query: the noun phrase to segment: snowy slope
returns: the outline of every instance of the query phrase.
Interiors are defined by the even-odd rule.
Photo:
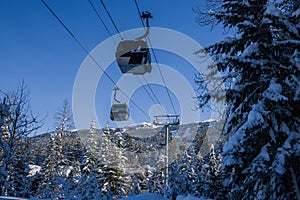
[[[26,200],[24,198],[12,197],[0,196],[0,200]]]
[[[142,194],[126,198],[122,198],[122,200],[165,200],[167,199],[162,196],[158,194],[150,193],[145,193],[147,194]]]
[[[158,194],[148,193],[145,194],[142,194],[126,198],[122,198],[122,200],[165,200],[167,199],[162,196]],[[206,200],[206,198],[202,197],[203,198],[198,198],[191,195],[183,196],[181,195],[177,197],[176,200]]]

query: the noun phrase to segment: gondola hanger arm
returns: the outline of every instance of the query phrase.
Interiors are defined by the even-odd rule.
[[[136,40],[140,40],[145,38],[149,35],[150,31],[149,18],[153,18],[153,17],[150,12],[146,11],[147,12],[142,12],[142,15],[140,17],[144,20],[146,20],[146,30],[145,34],[137,38],[136,39]]]
[[[115,102],[120,103],[122,103],[120,101],[116,99],[117,91],[120,90],[118,87],[116,87],[112,90],[114,90],[114,98]]]

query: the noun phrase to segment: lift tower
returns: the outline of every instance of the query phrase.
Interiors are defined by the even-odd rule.
[[[158,125],[162,125],[164,126],[165,134],[165,156],[164,165],[165,163],[164,170],[164,197],[167,198],[168,177],[168,165],[169,143],[169,127],[171,126],[175,126],[180,124],[179,115],[173,115],[167,114],[169,115],[160,115],[154,116],[155,120],[154,118],[153,124]]]

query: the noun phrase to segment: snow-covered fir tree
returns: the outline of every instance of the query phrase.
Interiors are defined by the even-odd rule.
[[[77,151],[76,148],[80,147],[80,144],[72,134],[72,130],[74,129],[74,123],[72,115],[72,113],[69,102],[66,100],[64,100],[63,104],[58,110],[55,115],[55,124],[54,124],[56,132],[61,135],[64,156],[66,160],[71,161],[67,164],[71,165],[75,158],[74,156],[79,156],[79,155],[75,153],[79,153],[77,148]],[[68,137],[68,141],[65,140],[66,137]]]
[[[185,151],[185,152],[181,159],[180,159],[176,162],[172,163],[169,168],[169,175],[168,192],[169,198],[174,199],[179,195],[183,195],[192,194],[196,196],[202,196],[201,185],[201,173],[200,168],[202,164],[201,160],[199,160],[195,151],[193,147],[190,149]]]
[[[66,170],[67,174],[64,187],[64,193],[66,198],[70,196],[70,197],[74,196],[74,191],[80,177],[80,166],[79,159],[82,153],[82,144],[80,138],[77,137],[77,133],[74,130],[75,127],[74,122],[72,115],[72,111],[69,102],[66,100],[64,100],[62,106],[58,110],[55,115],[55,131],[60,135],[62,144],[62,151],[67,168]]]
[[[299,188],[300,142],[299,112],[300,94],[299,86],[300,82],[300,67],[298,58],[300,46],[300,6],[299,1],[287,0],[226,0],[217,2],[218,6],[199,16],[199,21],[203,24],[211,22],[219,23],[236,32],[234,37],[229,37],[222,41],[205,49],[215,60],[218,69],[223,76],[227,92],[226,97],[229,109],[224,129],[224,133],[230,136],[223,149],[224,156],[223,161],[225,173],[225,189],[224,193],[228,199],[300,199]],[[199,95],[199,102],[203,105],[211,98],[218,99],[222,98],[217,87],[214,94],[203,93]],[[206,80],[214,80],[216,69],[210,68],[212,71]],[[199,84],[203,83],[199,78]]]
[[[125,163],[127,159],[124,155],[124,149],[125,143],[121,133],[117,133],[117,141],[113,142],[110,135],[110,131],[108,129],[103,132],[101,143],[101,147],[100,151],[102,156],[101,158],[101,162],[103,166],[102,169],[102,181],[104,186],[103,191],[105,198],[109,199],[114,198],[118,198],[126,194],[126,189],[127,185],[125,180],[128,178],[125,175]]]
[[[168,194],[171,200],[172,199],[177,198],[178,194],[182,194],[181,186],[182,176],[178,175],[178,164],[174,162],[169,165],[168,190]]]
[[[139,164],[138,154],[131,152],[128,155],[128,151],[126,157],[129,159],[128,164],[130,163],[130,167],[125,170],[128,173],[128,177],[124,177],[127,184],[125,188],[126,189],[128,190],[128,196],[131,196],[146,192],[150,192],[151,188],[152,188],[151,183],[151,179],[153,178],[153,174],[154,168],[149,165],[144,165],[140,163]]]
[[[1,127],[1,153],[1,158],[0,162],[1,166],[1,172],[0,170],[1,176],[0,182],[1,186],[1,195],[8,195],[9,183],[10,177],[9,173],[10,175],[9,169],[11,165],[11,160],[10,160],[12,157],[10,153],[12,153],[11,152],[8,145],[10,140],[10,133],[8,129],[8,126],[5,122]]]
[[[67,162],[64,157],[62,150],[62,137],[60,133],[52,133],[50,136],[50,143],[48,155],[42,164],[40,173],[39,174],[39,185],[38,190],[36,195],[40,198],[45,198],[58,199],[65,198],[64,189],[65,181],[68,175],[67,171],[68,167]]]
[[[72,113],[69,102],[66,100],[64,100],[63,104],[58,110],[55,116],[55,121],[56,119],[55,126],[56,131],[62,132],[69,131],[73,129],[74,129],[74,123],[72,115]]]
[[[149,192],[161,194],[165,193],[164,192],[164,171],[165,155],[159,154],[157,161],[155,170],[153,172],[153,176],[149,178],[149,185],[148,183]]]
[[[9,194],[12,196],[22,197],[26,197],[27,198],[32,196],[33,195],[31,189],[31,182],[29,178],[28,179],[29,168],[29,164],[31,164],[31,160],[30,153],[31,147],[30,142],[28,138],[24,138],[18,142],[18,146],[16,148],[15,155],[12,160],[11,169],[11,175],[9,181]]]
[[[17,90],[3,95],[3,98],[1,98],[0,109],[0,195],[14,195],[18,194],[22,196],[26,193],[26,188],[11,188],[21,184],[21,185],[25,184],[26,174],[23,170],[26,170],[28,163],[23,160],[26,156],[26,151],[20,155],[20,149],[24,143],[23,142],[26,137],[33,132],[38,129],[41,125],[38,121],[36,116],[32,114],[28,100],[28,91],[23,81],[19,86]],[[15,173],[16,167],[17,164],[21,164],[20,169],[20,173]]]
[[[202,188],[203,194],[201,194],[207,198],[219,199],[223,199],[222,194],[218,193],[222,190],[223,175],[222,170],[222,158],[221,154],[216,154],[215,149],[213,144],[212,143],[210,150],[210,152],[208,156],[208,164],[203,165],[202,168],[202,174],[201,186],[205,186]]]
[[[95,127],[94,120],[91,124],[87,138],[85,151],[82,157],[81,164],[81,176],[78,182],[76,189],[74,193],[76,199],[90,200],[95,199],[100,199],[102,196],[102,191],[103,183],[101,182],[102,172],[102,168],[99,157],[100,157],[99,148],[99,141],[97,137],[97,133]]]

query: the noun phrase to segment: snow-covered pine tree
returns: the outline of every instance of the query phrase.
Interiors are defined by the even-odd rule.
[[[30,139],[26,138],[23,138],[23,139],[19,141],[15,151],[15,155],[12,160],[11,169],[11,174],[9,182],[9,195],[19,197],[29,198],[32,194],[31,187],[31,182],[28,177],[29,167],[30,162],[31,164],[30,149],[31,151]]]
[[[76,190],[77,184],[81,177],[80,160],[81,157],[83,153],[83,150],[80,143],[78,146],[72,146],[74,147],[69,150],[72,150],[71,154],[74,159],[70,160],[68,159],[69,164],[68,167],[67,172],[67,176],[65,182],[64,188],[64,192],[66,199],[70,199],[70,198],[74,197]]]
[[[128,159],[126,156],[125,152],[125,148],[126,144],[125,143],[125,139],[122,133],[121,132],[117,132],[115,133],[117,140],[117,144],[113,146],[115,146],[115,151],[117,158],[118,162],[116,163],[116,167],[119,172],[120,176],[119,177],[119,192],[118,196],[121,197],[127,196],[127,193],[130,187],[128,183],[129,182],[129,178],[127,170],[128,164]],[[147,180],[144,181],[147,182]]]
[[[158,154],[158,158],[156,163],[156,167],[152,177],[149,177],[149,185],[148,183],[149,192],[154,193],[163,194],[164,192],[164,168],[165,156],[162,154]]]
[[[1,157],[0,164],[1,169],[0,171],[1,175],[0,177],[1,195],[9,195],[8,188],[9,190],[9,182],[10,178],[9,173],[9,169],[11,165],[11,161],[12,155],[10,154],[11,152],[9,148],[10,134],[8,127],[9,126],[5,123],[3,123],[1,127],[1,146],[0,153]]]
[[[64,192],[63,187],[65,183],[66,175],[65,173],[66,165],[62,151],[61,134],[53,133],[50,136],[50,145],[49,149],[48,156],[43,163],[41,167],[41,170],[39,174],[39,185],[38,190],[36,195],[40,198],[44,198],[59,199],[64,198]]]
[[[72,167],[71,166],[66,169],[66,178],[65,178],[63,187],[64,197],[66,199],[73,199],[75,195],[76,187],[81,174],[80,173],[80,165],[81,164],[77,163],[77,169],[75,169]]]
[[[124,189],[128,191],[127,195],[130,196],[136,195],[142,193],[148,192],[152,192],[151,189],[153,188],[151,184],[151,181],[153,177],[153,172],[155,169],[155,167],[151,167],[150,165],[142,165],[139,161],[138,155],[132,152],[126,155],[127,159],[131,159],[130,162],[126,162],[129,164],[129,168],[127,164],[127,166],[125,170],[125,175],[123,183],[125,184]]]
[[[111,199],[112,198],[118,198],[122,196],[127,194],[124,187],[126,187],[125,176],[125,161],[128,159],[124,155],[124,149],[125,143],[121,133],[116,133],[118,137],[117,138],[117,142],[112,142],[109,129],[103,132],[101,143],[101,147],[100,151],[102,156],[101,158],[102,168],[102,176],[101,181],[103,184],[103,198]]]
[[[214,22],[221,23],[225,27],[236,31],[236,35],[205,49],[215,60],[218,69],[223,76],[227,92],[226,97],[229,109],[224,129],[224,133],[230,136],[223,149],[224,153],[225,184],[227,199],[299,199],[299,179],[300,153],[299,113],[300,93],[299,87],[300,83],[300,69],[297,57],[300,47],[300,18],[299,1],[287,0],[226,0],[218,2],[218,9],[200,13],[199,22]],[[219,95],[217,87],[214,94],[204,94],[199,96],[200,103],[203,104],[211,98],[217,99],[215,94]],[[217,70],[210,67],[211,72],[207,78],[213,81]],[[199,83],[204,83],[200,79]]]
[[[54,124],[56,132],[61,135],[62,139],[63,147],[63,151],[65,159],[69,161],[69,165],[72,165],[72,161],[76,160],[75,156],[78,156],[78,151],[81,151],[75,148],[80,148],[80,144],[74,133],[70,132],[74,129],[74,121],[72,115],[72,111],[69,102],[66,100],[64,100],[63,104],[58,110],[55,115],[55,124]],[[75,152],[72,151],[74,150]]]
[[[73,129],[74,129],[74,123],[72,115],[72,113],[69,102],[66,100],[64,100],[63,104],[58,110],[55,116],[56,121],[55,122],[55,127],[56,131],[61,132],[69,131]]]
[[[210,152],[208,158],[208,163],[206,167],[205,165],[203,170],[206,173],[201,176],[203,177],[201,181],[203,184],[204,182],[205,187],[203,195],[208,198],[217,199],[223,199],[219,193],[220,190],[221,192],[222,187],[222,183],[223,179],[222,174],[222,157],[220,154],[216,154],[215,149],[213,144],[212,143],[210,150]]]
[[[8,147],[10,135],[7,122],[9,118],[9,114],[10,106],[6,103],[6,99],[4,97],[3,102],[0,103],[0,193],[1,195],[5,194],[5,186],[6,178],[8,174],[7,170],[7,166],[9,158],[9,155],[6,155],[10,152]]]
[[[170,200],[171,199],[176,199],[176,197],[180,194],[181,190],[181,182],[183,181],[182,178],[183,177],[178,174],[178,163],[176,162],[174,162],[169,165],[168,186],[167,191]]]
[[[58,110],[55,115],[55,125],[54,123],[56,133],[60,141],[62,147],[61,151],[63,155],[65,168],[65,177],[64,194],[65,198],[72,196],[79,178],[80,173],[79,160],[82,152],[82,147],[81,142],[76,132],[72,131],[75,127],[72,115],[72,111],[69,102],[66,100],[64,100],[62,106]]]
[[[17,179],[27,179],[21,175],[27,176],[23,173],[19,174],[14,173],[14,167],[13,165],[15,161],[21,162],[17,150],[23,139],[33,132],[38,129],[41,125],[38,121],[36,116],[32,114],[28,100],[28,91],[26,85],[22,81],[17,90],[3,95],[0,105],[0,195],[9,195],[12,191],[10,185],[12,179],[16,182],[21,181]]]
[[[101,154],[99,152],[98,140],[96,131],[94,121],[92,121],[89,131],[88,136],[86,143],[86,148],[81,160],[81,176],[79,180],[76,188],[75,195],[75,199],[91,200],[96,199],[100,199],[102,194],[102,190],[103,184],[101,181],[102,173],[102,167],[100,163],[101,160],[99,158]]]
[[[199,196],[201,196],[202,193],[200,184],[201,184],[200,180],[201,176],[200,167],[201,163],[196,154],[194,148],[192,148],[186,151],[181,159],[179,159],[177,163],[172,163],[169,173],[169,182],[168,187],[169,197],[173,199],[177,197],[179,195],[184,195],[191,194]]]

